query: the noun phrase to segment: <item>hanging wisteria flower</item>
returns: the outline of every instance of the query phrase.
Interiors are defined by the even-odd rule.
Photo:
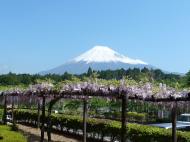
[[[53,84],[45,82],[44,83],[32,85],[30,86],[28,91],[30,91],[34,93],[40,94],[41,93],[42,94],[47,93],[47,92],[52,90],[53,88]]]
[[[109,98],[114,99],[120,99],[122,95],[127,95],[129,99],[141,100],[146,101],[169,101],[167,102],[172,101],[190,100],[190,94],[188,90],[178,91],[172,88],[168,87],[164,84],[160,84],[157,90],[155,92],[155,86],[150,83],[147,83],[143,85],[126,85],[126,81],[127,80],[124,79],[120,80],[120,85],[113,86],[115,85],[111,84],[98,84],[96,80],[96,82],[89,82],[69,83],[65,84],[62,88],[62,89],[54,91],[53,85],[49,83],[44,83],[33,85],[30,86],[29,89],[25,90],[21,90],[17,88],[1,92],[1,94],[5,95],[16,96],[21,96],[25,97],[26,96],[35,97],[44,96],[48,98],[49,98],[49,100],[57,98],[55,97],[72,98],[82,98],[86,97],[97,96]],[[33,100],[29,99],[30,103]]]

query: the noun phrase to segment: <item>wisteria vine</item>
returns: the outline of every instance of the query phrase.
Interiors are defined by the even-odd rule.
[[[61,89],[56,89],[53,84],[48,83],[44,83],[33,85],[31,85],[28,89],[22,90],[18,89],[14,89],[0,92],[0,95],[17,96],[35,96],[40,97],[44,96],[50,99],[53,98],[59,97],[66,98],[82,98],[86,97],[89,98],[94,96],[112,98],[120,99],[122,95],[127,95],[129,99],[138,100],[157,102],[168,101],[168,102],[173,101],[190,101],[190,92],[187,90],[180,91],[176,91],[175,89],[165,86],[167,85],[160,84],[158,91],[155,92],[151,83],[147,83],[142,86],[129,86],[125,85],[125,81],[121,80],[119,86],[107,85],[103,85],[96,83],[83,82],[79,83],[67,84],[63,85]]]

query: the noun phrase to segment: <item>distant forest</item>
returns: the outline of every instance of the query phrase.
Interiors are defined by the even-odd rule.
[[[0,84],[1,86],[14,85],[26,85],[34,84],[38,82],[38,80],[50,80],[54,82],[54,83],[58,83],[67,80],[72,80],[72,78],[79,78],[77,79],[83,80],[91,77],[96,78],[108,80],[110,80],[114,79],[118,80],[124,77],[135,80],[135,81],[140,82],[140,81],[145,82],[160,83],[164,83],[172,87],[190,87],[190,72],[189,72],[185,75],[180,75],[172,73],[166,73],[159,69],[150,69],[146,68],[140,69],[137,68],[125,70],[123,69],[114,70],[98,71],[93,71],[90,67],[87,72],[79,75],[76,75],[70,74],[66,72],[62,75],[50,74],[45,75],[33,74],[35,75],[27,74],[20,74],[10,73],[2,75],[0,75]]]

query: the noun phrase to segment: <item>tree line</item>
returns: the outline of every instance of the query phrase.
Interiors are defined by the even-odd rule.
[[[12,85],[26,85],[34,84],[38,82],[38,80],[51,80],[55,83],[58,83],[67,80],[72,80],[73,78],[77,78],[81,80],[85,78],[96,78],[108,80],[114,79],[117,80],[122,79],[124,76],[134,80],[138,82],[143,81],[141,82],[164,83],[172,87],[189,87],[190,85],[190,70],[186,75],[182,75],[171,73],[166,73],[159,69],[154,69],[142,68],[144,69],[135,68],[126,70],[124,69],[113,70],[97,71],[93,71],[90,67],[87,72],[79,75],[74,75],[67,72],[66,71],[63,75],[51,74],[44,75],[34,74],[35,75],[27,74],[19,74],[11,73],[0,75],[0,84],[1,86]]]

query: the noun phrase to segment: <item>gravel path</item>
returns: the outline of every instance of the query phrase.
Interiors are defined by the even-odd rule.
[[[27,137],[28,141],[29,142],[39,142],[40,140],[40,129],[35,128],[19,124],[17,125],[20,131]],[[80,142],[80,141],[75,139],[64,136],[63,135],[55,134],[52,133],[51,136],[52,138],[52,142]],[[47,142],[47,133],[45,133],[45,141],[43,142]]]

